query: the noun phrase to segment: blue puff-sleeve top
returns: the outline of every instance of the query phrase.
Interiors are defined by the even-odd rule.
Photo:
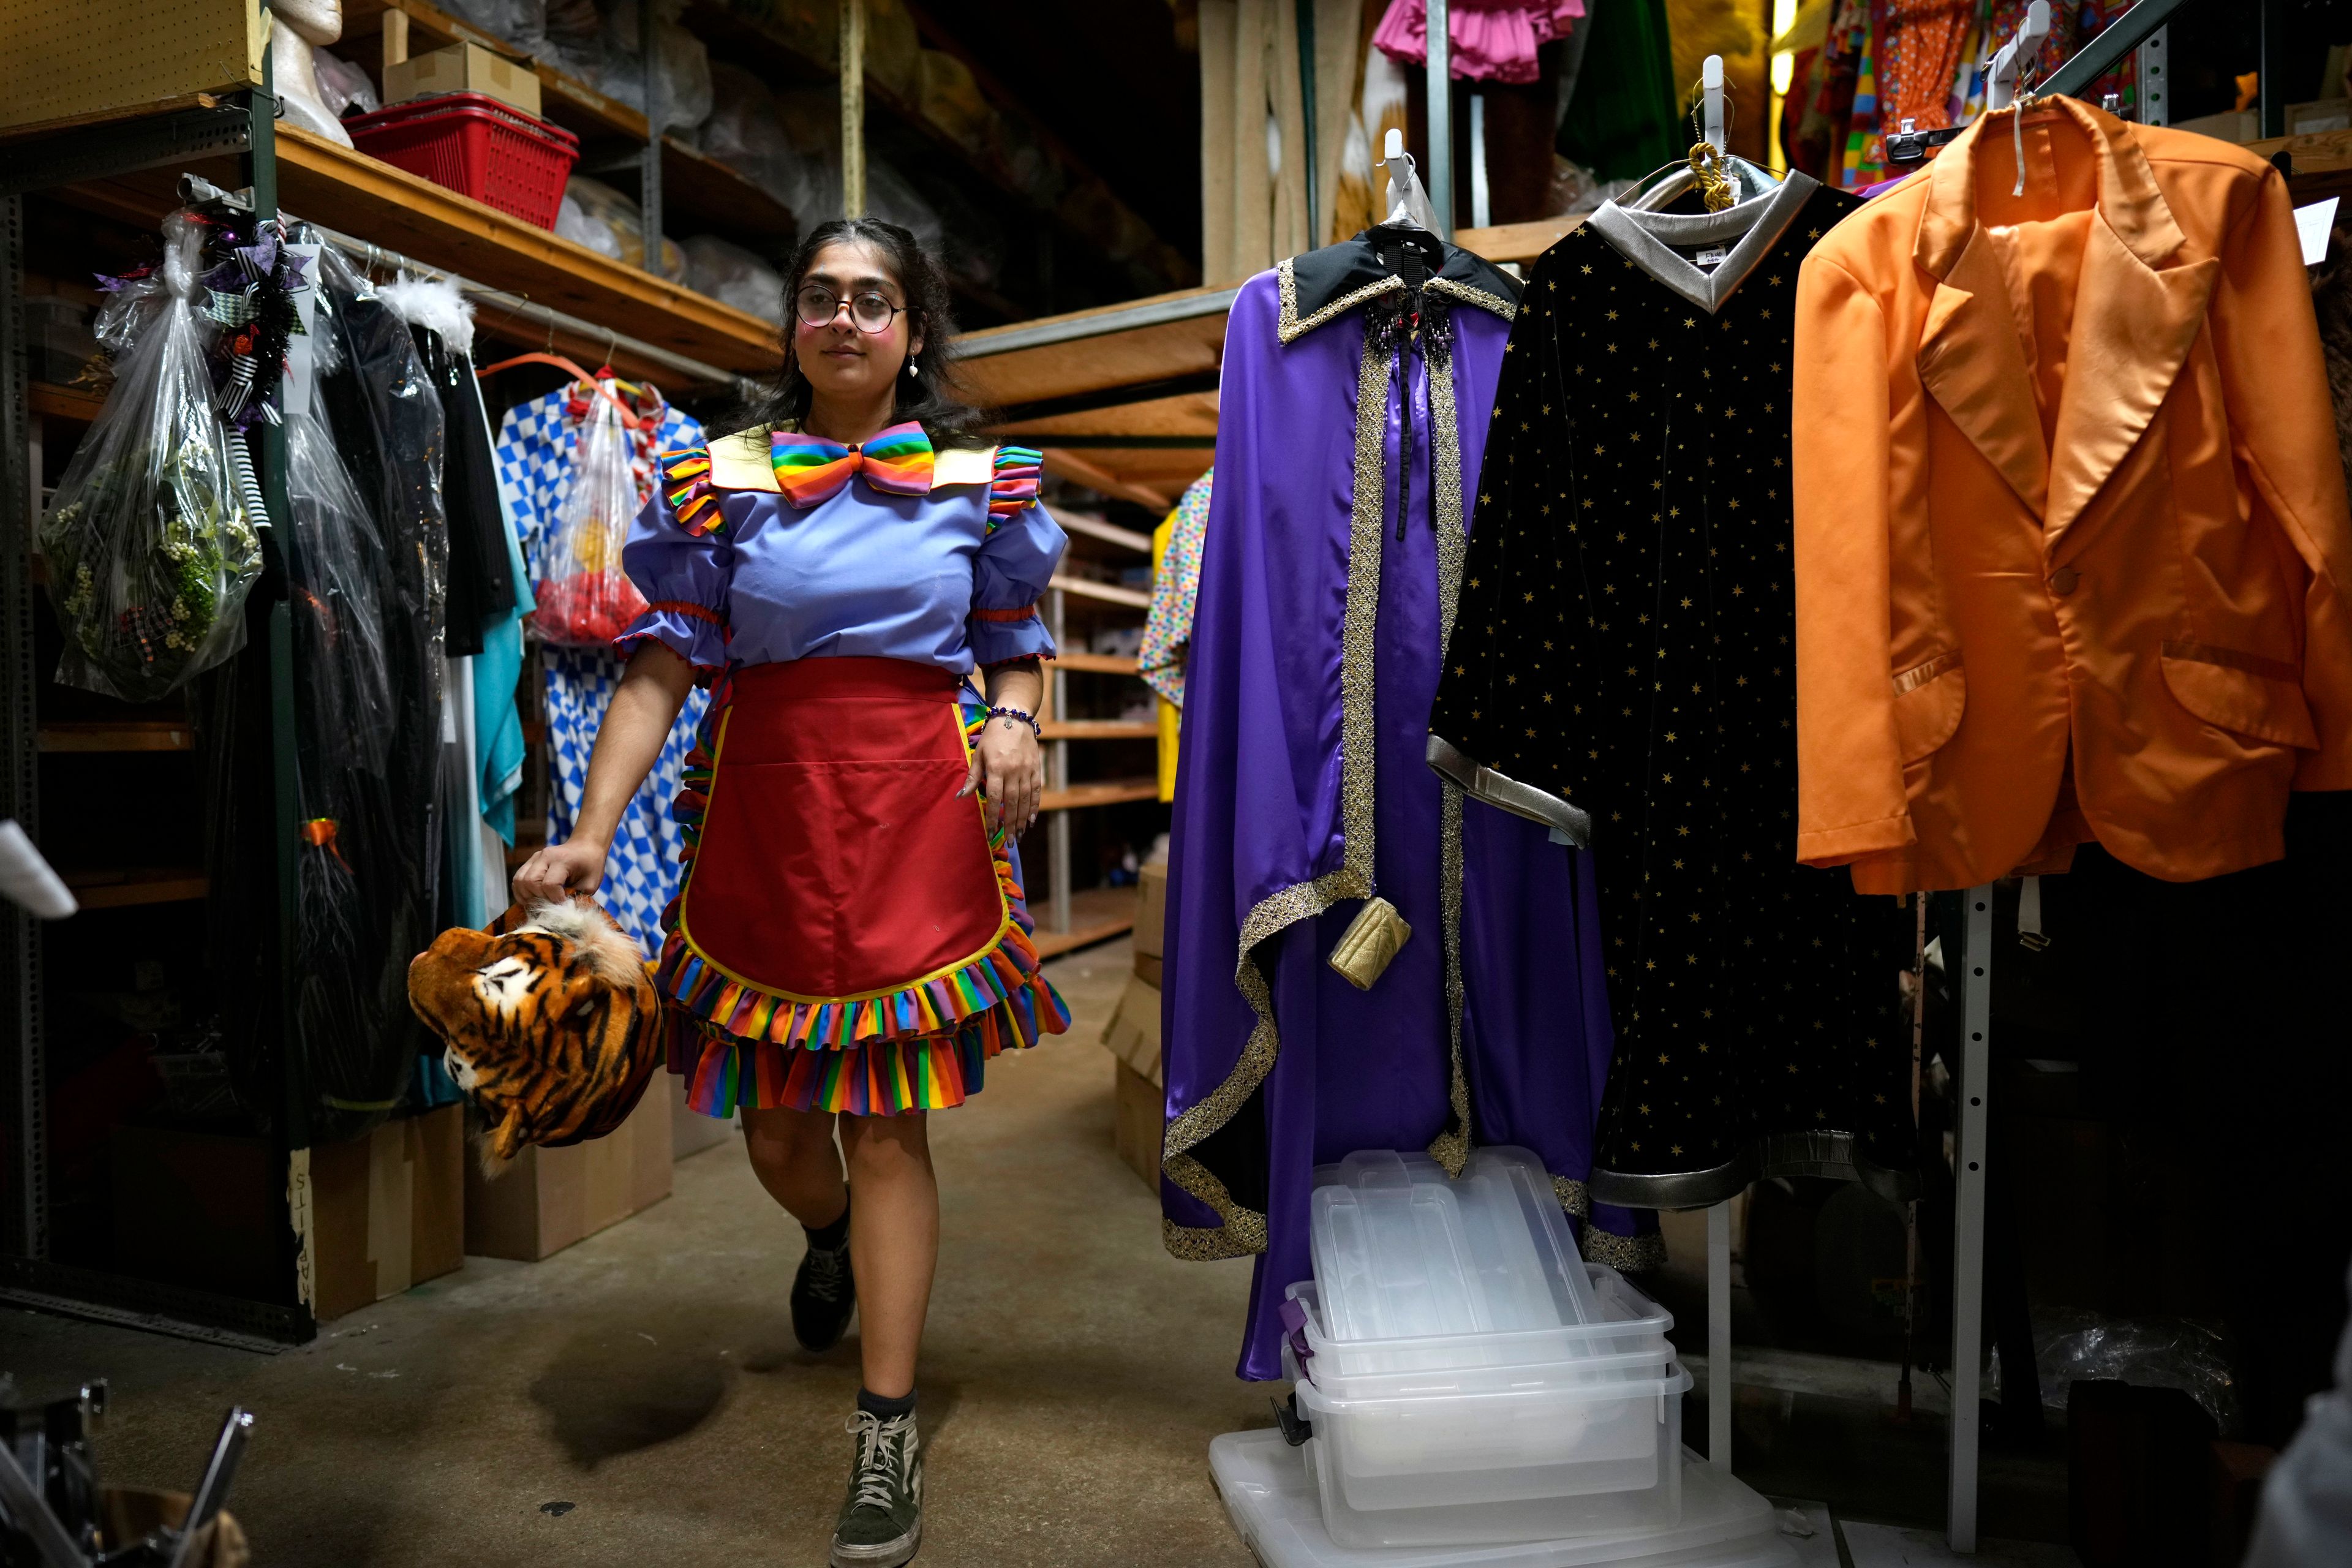
[[[622,554],[625,570],[650,607],[614,645],[625,658],[648,637],[667,645],[707,678],[723,668],[821,657],[878,657],[932,663],[958,677],[985,666],[1055,655],[1039,609],[1067,539],[1036,498],[1041,454],[1020,447],[950,448],[929,457],[927,474],[904,462],[858,471],[855,458],[820,494],[786,458],[788,434],[757,429],[661,457],[662,481],[632,526]]]

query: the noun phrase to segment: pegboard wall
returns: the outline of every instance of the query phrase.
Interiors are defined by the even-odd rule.
[[[26,128],[145,110],[202,92],[239,89],[260,82],[267,29],[257,0],[0,0],[0,129]]]

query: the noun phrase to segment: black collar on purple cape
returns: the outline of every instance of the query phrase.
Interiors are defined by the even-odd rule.
[[[1380,265],[1370,229],[1353,238],[1286,259],[1277,265],[1281,296],[1279,336],[1286,344],[1381,295],[1406,289],[1404,279]],[[1520,288],[1508,275],[1474,253],[1448,244],[1444,246],[1444,260],[1423,285],[1424,289],[1484,309],[1507,321],[1513,319]]]

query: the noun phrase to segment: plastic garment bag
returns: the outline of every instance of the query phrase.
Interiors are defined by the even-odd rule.
[[[322,254],[313,336],[318,365],[316,422],[303,421],[305,460],[289,450],[289,490],[299,516],[289,569],[297,620],[298,752],[302,801],[300,973],[295,1042],[311,1089],[312,1135],[323,1141],[357,1136],[402,1100],[425,1035],[405,1004],[405,965],[435,934],[440,848],[447,531],[441,482],[446,437],[440,398],[406,324],[331,247]]]
[[[105,405],[71,460],[39,528],[52,601],[67,641],[57,676],[60,683],[133,701],[153,701],[232,656],[244,642],[242,605],[262,563],[258,542],[237,485],[232,437],[216,413],[194,310],[200,233],[189,217],[177,214],[165,222],[165,258],[154,276],[124,286],[100,313],[100,337],[116,354],[117,376]]]
[[[533,624],[544,641],[561,647],[598,647],[608,646],[646,612],[646,605],[623,569],[622,550],[640,501],[633,473],[630,436],[612,398],[591,397],[573,453],[575,471],[554,525],[541,552]]]
[[[351,1135],[373,1120],[376,1104],[397,1100],[405,1081],[407,1022],[382,1008],[382,975],[394,954],[386,943],[415,900],[415,878],[396,860],[406,811],[392,786],[394,706],[384,617],[392,574],[376,523],[336,455],[333,440],[309,411],[289,416],[289,572],[296,684],[299,916],[295,942],[295,1030],[315,1102],[314,1134],[323,1139]]]

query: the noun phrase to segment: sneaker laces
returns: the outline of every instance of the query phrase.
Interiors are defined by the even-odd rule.
[[[825,1302],[836,1302],[842,1299],[850,1275],[848,1253],[845,1246],[839,1248],[822,1248],[812,1247],[807,1253],[808,1270],[807,1282],[810,1294]]]
[[[888,1510],[896,1500],[898,1472],[907,1468],[908,1447],[914,1434],[914,1417],[910,1413],[884,1420],[863,1409],[854,1412],[844,1428],[859,1438],[859,1453],[852,1506]]]

